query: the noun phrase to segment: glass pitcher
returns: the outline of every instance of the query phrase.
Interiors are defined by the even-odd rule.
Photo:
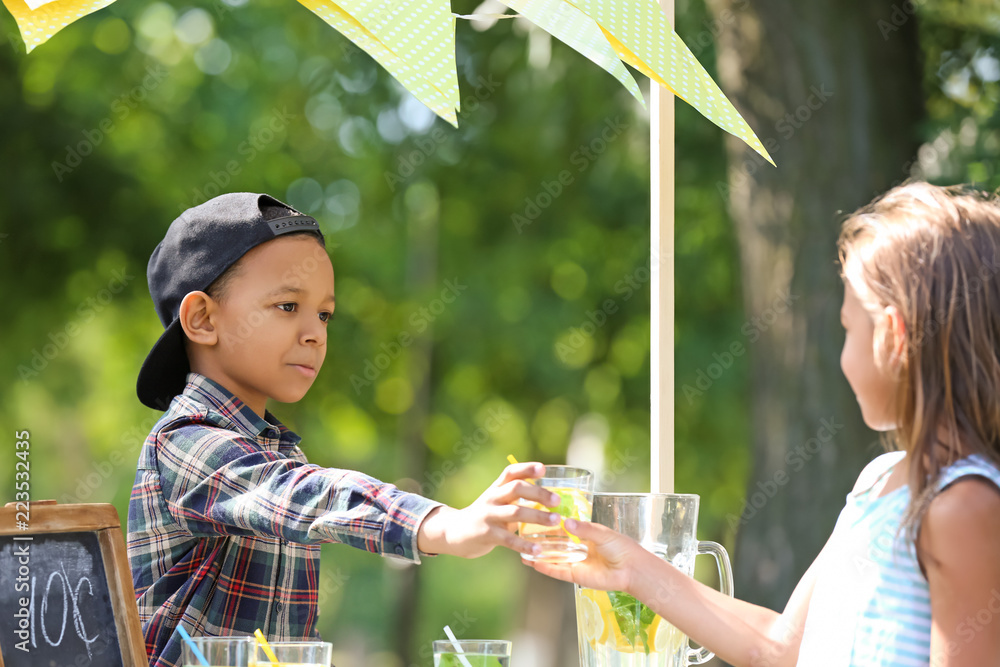
[[[581,667],[685,667],[704,663],[714,656],[704,648],[692,649],[687,637],[643,604],[625,593],[594,590],[575,586]],[[693,576],[696,555],[709,554],[715,558],[720,576],[720,589],[725,594],[733,596],[731,563],[726,551],[719,543],[696,540],[699,496],[694,494],[594,493],[592,520],[633,538],[648,550],[668,561],[689,576]]]

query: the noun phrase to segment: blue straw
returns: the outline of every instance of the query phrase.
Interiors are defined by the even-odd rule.
[[[177,630],[183,639],[191,649],[195,656],[204,667],[209,667],[209,663],[203,654],[197,647],[188,633],[181,625],[177,625]]]

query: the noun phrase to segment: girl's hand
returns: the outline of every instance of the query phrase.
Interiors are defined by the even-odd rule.
[[[633,584],[636,578],[634,569],[647,553],[636,541],[603,525],[567,519],[564,526],[571,532],[590,543],[588,558],[581,562],[570,564],[523,561],[540,573],[589,588],[617,591],[632,592]]]
[[[540,463],[520,463],[507,467],[496,481],[471,505],[460,510],[445,506],[433,509],[423,521],[418,532],[418,548],[424,553],[447,554],[468,558],[474,558],[487,554],[497,546],[503,546],[522,553],[535,553],[538,546],[513,534],[519,521],[547,525],[559,524],[558,514],[513,504],[521,499],[551,507],[559,506],[560,500],[557,495],[524,480],[544,476],[544,466]]]

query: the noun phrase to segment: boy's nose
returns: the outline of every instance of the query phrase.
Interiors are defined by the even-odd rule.
[[[317,318],[313,318],[315,322],[309,322],[304,327],[301,336],[303,343],[324,344],[327,338],[327,331],[325,325]]]

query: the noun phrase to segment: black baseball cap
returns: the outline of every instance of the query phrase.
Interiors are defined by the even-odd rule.
[[[323,236],[316,220],[266,194],[246,193],[232,193],[221,195],[185,211],[171,223],[164,238],[153,251],[147,267],[147,281],[157,314],[166,329],[147,356],[138,375],[137,396],[148,407],[165,410],[174,396],[183,391],[190,368],[184,345],[184,334],[178,318],[181,301],[190,292],[204,290],[251,249],[281,235],[294,232],[311,232],[323,242]]]

